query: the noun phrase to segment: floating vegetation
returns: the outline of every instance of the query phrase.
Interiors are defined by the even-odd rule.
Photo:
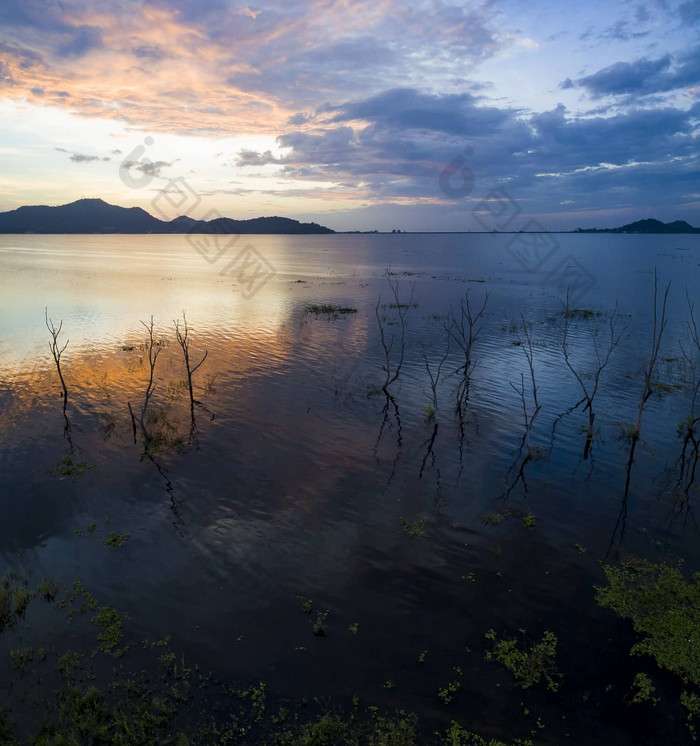
[[[82,460],[74,462],[72,454],[69,452],[59,461],[54,470],[47,470],[53,475],[63,479],[70,476],[74,482],[83,477],[91,467],[87,462]]]
[[[56,598],[59,588],[58,582],[48,579],[43,579],[40,583],[37,592],[38,596],[48,602],[52,602]]]
[[[350,307],[343,307],[331,304],[313,304],[306,307],[306,312],[316,315],[322,315],[337,316],[357,313],[357,309]]]
[[[498,525],[507,517],[510,515],[510,510],[506,509],[502,513],[490,512],[485,512],[480,515],[480,519],[485,525],[489,525],[493,526]]]
[[[24,615],[33,596],[27,589],[27,582],[23,575],[10,571],[4,575],[0,577],[0,635],[7,628],[13,626],[18,619]]]
[[[20,649],[14,649],[10,651],[10,657],[15,668],[23,674],[33,659],[33,649],[30,647],[25,647]]]
[[[310,598],[305,598],[301,596],[296,597],[302,602],[301,609],[303,613],[307,614],[311,613],[313,600]]]
[[[108,605],[100,605],[92,594],[84,588],[80,581],[76,580],[68,593],[67,598],[58,604],[59,608],[67,608],[69,621],[74,618],[76,601],[82,600],[78,610],[82,615],[88,611],[94,612],[90,621],[101,629],[97,636],[98,646],[93,652],[93,657],[98,652],[102,652],[116,658],[122,657],[126,652],[129,646],[123,645],[123,622],[129,620],[129,615],[125,613],[120,613]]]
[[[102,543],[107,547],[111,549],[116,549],[124,545],[130,538],[130,534],[124,533],[110,532],[107,539]]]
[[[620,616],[631,620],[635,629],[643,638],[631,648],[631,655],[651,655],[660,667],[677,674],[684,682],[700,686],[700,573],[696,573],[691,583],[686,583],[680,571],[663,563],[654,564],[642,559],[629,558],[619,567],[603,566],[608,585],[596,589],[596,599],[599,605],[613,610]]]
[[[652,381],[650,385],[657,398],[661,399],[665,396],[676,391],[683,391],[683,386],[679,384],[670,384],[659,381]]]
[[[642,559],[628,558],[618,567],[603,565],[607,586],[596,588],[596,599],[599,605],[612,610],[623,618],[631,620],[635,630],[642,638],[631,647],[630,655],[648,655],[653,657],[659,667],[675,674],[693,690],[682,692],[681,702],[688,711],[688,726],[695,739],[694,717],[700,715],[700,700],[697,689],[700,685],[700,573],[694,574],[691,582],[686,582],[678,569],[662,563],[652,563]],[[648,687],[642,678],[640,683]]]
[[[551,631],[545,631],[541,641],[532,645],[529,649],[519,650],[516,638],[504,638],[499,640],[495,630],[491,629],[485,635],[486,639],[491,640],[494,644],[494,650],[486,653],[486,660],[497,660],[508,669],[522,688],[526,689],[538,683],[544,677],[549,690],[556,692],[563,676],[557,669],[554,661],[558,639]],[[523,636],[526,630],[519,630]]]
[[[659,702],[659,698],[653,696],[656,689],[651,678],[646,674],[642,672],[635,675],[632,685],[632,689],[635,693],[629,702],[636,704],[647,702],[651,702],[654,706]]]
[[[325,636],[327,627],[326,623],[326,619],[328,615],[328,611],[324,612],[318,611],[316,619],[313,624],[312,627],[313,634],[316,636]]]
[[[563,312],[566,318],[575,319],[589,319],[604,316],[603,312],[585,308],[579,308],[576,307],[572,308],[568,308]]]
[[[409,521],[401,515],[398,519],[404,533],[411,537],[424,537],[426,534],[427,527],[429,520],[427,515],[419,514],[413,521]]]
[[[528,515],[523,516],[522,521],[523,525],[526,529],[530,530],[534,528],[536,524],[536,520],[534,515],[530,513],[526,514]]]
[[[438,688],[438,696],[444,705],[449,705],[453,700],[457,693],[461,688],[461,682],[458,680],[449,682],[446,686]],[[454,667],[454,670],[460,678],[462,675],[462,669],[459,667]]]

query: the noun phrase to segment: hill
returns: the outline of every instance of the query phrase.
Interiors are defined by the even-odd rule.
[[[588,229],[578,229],[574,232],[593,233],[621,233],[644,234],[695,234],[700,233],[700,228],[696,228],[692,226],[685,221],[676,221],[669,223],[664,223],[655,219],[643,219],[620,227],[599,229],[598,228]]]
[[[313,223],[302,223],[293,219],[281,217],[262,217],[245,220],[236,220],[228,218],[219,218],[208,221],[195,220],[186,216],[180,216],[171,221],[162,221],[138,207],[126,208],[109,204],[100,199],[82,199],[62,206],[25,206],[0,214],[0,233],[75,234],[133,234],[156,233],[163,234],[197,232],[203,233],[274,234],[320,234],[335,233],[332,229]]]

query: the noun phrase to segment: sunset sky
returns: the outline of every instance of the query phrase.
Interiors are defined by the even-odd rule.
[[[168,220],[182,211],[198,218],[218,213],[237,218],[278,215],[316,221],[335,229],[480,230],[471,210],[495,189],[503,189],[522,211],[550,230],[612,226],[647,217],[700,223],[700,0],[590,1],[573,4],[552,1],[332,0],[241,3],[229,0],[0,0],[0,212],[27,204],[62,204],[83,197],[100,197],[114,204],[139,207]],[[440,173],[458,157],[450,190],[441,189]],[[467,185],[460,179],[460,168],[471,170]]]

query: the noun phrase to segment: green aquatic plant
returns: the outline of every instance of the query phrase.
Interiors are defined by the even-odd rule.
[[[653,657],[659,667],[677,675],[683,683],[693,688],[681,694],[681,702],[688,711],[688,727],[695,740],[694,716],[700,715],[700,699],[697,688],[700,684],[700,573],[695,573],[687,583],[679,570],[664,563],[652,563],[642,559],[628,558],[618,567],[603,565],[607,586],[596,587],[596,599],[599,605],[609,608],[623,618],[631,620],[635,630],[642,638],[630,648],[630,655],[648,655]]]
[[[71,452],[68,452],[57,464],[54,470],[49,472],[56,476],[62,478],[71,477],[74,482],[83,477],[92,467],[84,460],[74,461]]]
[[[10,593],[14,614],[17,616],[23,616],[31,600],[31,595],[24,585],[14,585]]]
[[[651,678],[646,674],[640,671],[635,677],[632,683],[632,689],[635,693],[629,702],[636,704],[647,702],[651,702],[654,706],[659,702],[659,698],[653,696],[656,689]]]
[[[596,588],[596,599],[599,605],[609,608],[622,617],[631,620],[634,628],[642,637],[631,649],[631,655],[651,655],[659,666],[676,674],[685,682],[700,686],[700,573],[696,573],[690,582],[686,582],[679,570],[663,563],[654,564],[642,559],[628,558],[618,567],[604,565],[603,569],[607,582],[606,586]]]
[[[499,524],[507,517],[511,514],[509,509],[506,508],[503,512],[499,513],[493,512],[485,512],[480,515],[480,520],[486,525],[490,525],[494,526]]]
[[[450,682],[443,687],[438,688],[438,696],[445,706],[450,704],[453,700],[457,693],[461,688],[461,681],[458,679]],[[462,675],[462,669],[457,666],[453,669],[460,679]]]
[[[10,657],[15,668],[22,673],[26,671],[29,664],[33,659],[33,649],[30,647],[25,647],[20,649],[12,649],[10,652]]]
[[[509,746],[500,740],[492,739],[488,740],[466,729],[456,721],[452,721],[450,726],[441,738],[439,742],[445,746]],[[529,739],[523,740],[516,738],[511,742],[511,746],[534,746],[533,742]],[[441,734],[435,733],[436,737]]]
[[[307,598],[300,596],[296,596],[302,603],[301,608],[303,613],[307,614],[311,613],[313,600],[311,598]]]
[[[575,307],[571,309],[567,307],[564,312],[565,318],[580,319],[588,319],[602,316],[603,312],[585,308],[583,309]]]
[[[546,630],[540,642],[532,644],[529,649],[519,649],[517,640],[513,638],[504,638],[499,640],[495,631],[491,628],[484,636],[494,643],[493,650],[486,653],[486,659],[498,661],[508,669],[522,688],[526,689],[540,682],[544,677],[548,689],[557,692],[563,675],[556,669],[555,661],[556,649],[558,638],[551,632]],[[526,631],[520,630],[523,635]]]
[[[694,719],[700,715],[700,698],[696,693],[692,692],[683,691],[680,696],[681,703],[688,713],[687,716],[687,723],[691,736],[694,741],[696,740],[696,730],[694,722]]]
[[[528,515],[523,516],[522,521],[523,525],[526,529],[530,530],[534,528],[536,524],[536,520],[534,515],[530,513],[526,514]]]
[[[331,304],[313,304],[306,307],[306,312],[315,315],[325,315],[334,316],[352,314],[357,313],[357,309],[350,307],[344,307]]]
[[[102,542],[107,547],[111,549],[115,549],[120,547],[124,545],[130,538],[130,534],[124,533],[110,532],[107,539]]]
[[[400,515],[398,519],[404,533],[411,537],[425,537],[429,520],[427,515],[419,514],[412,522]]]
[[[6,628],[14,626],[18,618],[23,617],[34,595],[27,590],[27,582],[24,576],[13,571],[10,571],[0,577],[0,635]]]
[[[318,611],[316,619],[312,625],[312,631],[315,636],[325,636],[325,633],[327,626],[325,622],[329,612],[328,611],[324,612]]]

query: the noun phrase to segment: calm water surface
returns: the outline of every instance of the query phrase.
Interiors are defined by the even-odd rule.
[[[240,276],[219,274],[224,260],[210,264],[180,236],[0,236],[0,464],[0,565],[24,572],[33,583],[48,576],[67,589],[77,577],[99,598],[132,615],[126,632],[135,641],[171,634],[174,646],[226,681],[265,681],[275,697],[325,697],[333,704],[346,705],[354,695],[383,707],[415,711],[427,733],[457,720],[494,738],[525,736],[535,727],[537,743],[683,743],[689,739],[680,707],[633,709],[624,700],[636,672],[657,673],[653,662],[629,657],[631,626],[595,604],[594,586],[604,580],[599,564],[635,554],[657,561],[684,559],[687,572],[700,570],[700,544],[693,511],[699,489],[680,473],[677,425],[690,411],[689,370],[679,347],[688,317],[685,293],[700,301],[700,236],[560,235],[558,254],[536,272],[527,271],[505,247],[512,236],[470,235],[245,236],[276,273],[254,296]],[[576,405],[582,393],[561,356],[563,287],[547,275],[564,258],[583,264],[595,283],[576,304],[596,313],[570,322],[571,356],[584,377],[594,368],[593,334],[605,344],[609,314],[617,304],[623,338],[602,378],[596,402],[596,439],[584,459],[586,415]],[[565,678],[558,693],[516,688],[508,671],[484,659],[487,629],[537,640],[547,628],[559,637],[557,663]],[[446,349],[445,323],[466,292],[476,308],[488,297],[467,404],[460,419],[454,412],[460,351],[452,344],[437,385],[439,428],[427,415],[432,395],[427,365],[434,375]],[[648,403],[627,491],[628,449],[620,428],[634,422],[650,347],[655,268],[661,284],[672,282],[654,395]],[[149,375],[145,323],[152,317],[161,347],[148,423],[161,442],[149,459],[133,431],[127,403],[140,412]],[[521,321],[531,324],[539,405],[529,445],[542,457],[522,465],[524,425],[521,400],[513,387],[528,370]],[[7,648],[47,639],[57,647],[80,631],[30,607],[25,624],[4,634]],[[401,328],[388,280],[397,281],[407,327],[404,366],[388,400],[380,390],[384,374],[377,313],[396,359]],[[172,324],[185,310],[194,362],[208,354],[194,378],[197,405],[192,423],[182,355]],[[44,307],[69,342],[61,360],[69,395],[64,420],[60,385],[49,349]],[[328,610],[326,638],[315,637],[298,597],[313,599],[313,610]],[[455,675],[454,666],[462,668],[461,688],[448,707],[436,695]],[[335,316],[308,312],[311,305],[333,304],[358,311]],[[111,551],[102,542],[111,530],[130,535],[124,546]],[[84,464],[77,474],[60,475],[65,457]],[[7,655],[0,665],[5,681],[12,675]],[[673,693],[674,682],[659,675],[659,686]],[[486,514],[506,516],[495,526]]]

